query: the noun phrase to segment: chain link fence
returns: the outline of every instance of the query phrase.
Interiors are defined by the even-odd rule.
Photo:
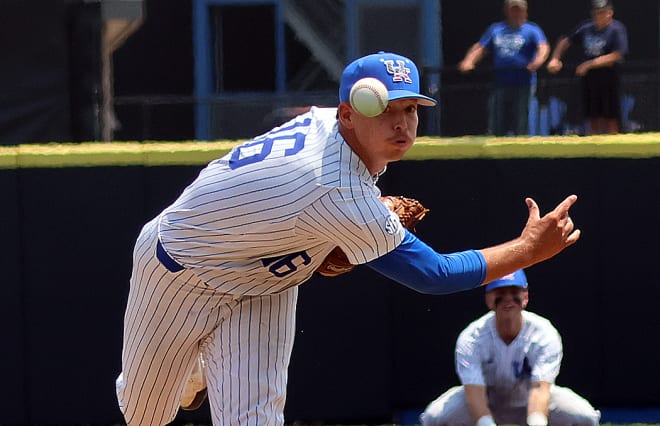
[[[118,127],[115,132],[115,140],[195,140],[195,106],[201,103],[208,104],[211,139],[245,139],[262,133],[315,105],[322,106],[335,106],[337,102],[337,91],[296,91],[280,95],[268,92],[238,93],[222,93],[201,101],[191,96],[146,96],[116,97],[115,104]],[[489,133],[487,113],[491,74],[486,70],[463,75],[454,70],[441,70],[441,87],[425,91],[440,100],[437,108],[420,108],[419,136],[439,136],[485,135]],[[559,75],[551,75],[544,71],[539,72],[536,98],[532,102],[530,113],[530,134],[535,135],[560,135],[583,134],[580,80],[572,74],[573,67],[568,66]],[[660,98],[659,69],[657,64],[628,64],[621,68],[621,119],[623,132],[651,132],[660,130]]]

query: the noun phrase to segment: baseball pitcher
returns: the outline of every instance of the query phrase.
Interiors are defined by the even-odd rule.
[[[286,392],[287,370],[294,340],[297,288],[324,267],[327,256],[341,253],[350,265],[365,264],[393,280],[423,293],[442,294],[472,289],[518,269],[554,256],[580,238],[567,212],[577,197],[571,195],[543,217],[533,199],[526,199],[530,217],[520,236],[502,244],[483,249],[446,254],[437,253],[402,225],[399,215],[383,199],[376,182],[390,162],[400,160],[415,141],[418,123],[418,106],[434,106],[437,101],[421,94],[418,69],[410,59],[393,53],[380,52],[357,59],[346,67],[341,78],[338,108],[315,108],[237,147],[223,157],[211,162],[174,202],[144,226],[135,245],[129,295],[125,315],[121,374],[116,381],[119,405],[128,425],[163,425],[173,420],[180,406],[193,409],[200,399],[190,395],[208,395],[214,425],[282,425]],[[387,104],[381,113],[368,117],[350,102],[352,85],[364,78],[376,78],[386,87]]]

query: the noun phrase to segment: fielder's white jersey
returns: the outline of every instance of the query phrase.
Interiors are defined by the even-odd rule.
[[[517,337],[508,345],[500,338],[495,326],[495,315],[492,311],[471,323],[458,337],[456,347],[456,370],[462,384],[486,386],[489,402],[493,405],[501,407],[521,407],[527,405],[531,381],[544,381],[553,383],[559,372],[563,351],[560,335],[550,321],[536,314],[523,310],[523,327]]]
[[[163,211],[159,219],[159,238],[167,253],[179,264],[192,271],[211,287],[225,293],[255,295],[276,293],[308,280],[334,246],[340,246],[352,264],[362,264],[388,253],[400,244],[405,234],[396,214],[391,213],[379,200],[380,193],[375,179],[339,133],[336,118],[337,108],[314,108],[269,132],[239,146],[223,157],[210,163],[174,203]]]

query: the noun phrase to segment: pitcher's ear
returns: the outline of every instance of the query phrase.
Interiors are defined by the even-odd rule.
[[[348,102],[344,102],[339,104],[337,113],[338,119],[341,125],[345,128],[350,129],[354,128],[353,118],[356,113],[352,108]]]

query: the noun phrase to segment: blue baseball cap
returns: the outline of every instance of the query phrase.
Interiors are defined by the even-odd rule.
[[[528,284],[526,276],[523,270],[518,270],[513,273],[493,281],[486,285],[486,292],[492,291],[494,289],[502,287],[513,286],[519,287],[524,289],[528,288]]]
[[[416,66],[412,60],[400,55],[383,51],[356,59],[345,68],[342,74],[339,91],[340,103],[349,101],[351,88],[360,79],[367,77],[376,78],[384,84],[388,91],[388,101],[411,98],[418,99],[420,105],[429,106],[435,106],[438,102],[434,99],[420,94],[419,74]]]

